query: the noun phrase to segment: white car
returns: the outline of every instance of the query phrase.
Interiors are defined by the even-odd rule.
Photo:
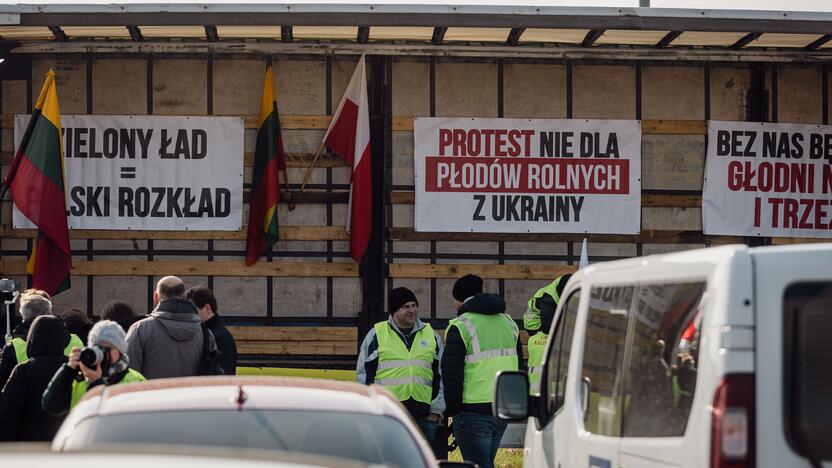
[[[376,385],[366,386],[350,382],[297,378],[224,376],[164,379],[96,388],[90,391],[65,420],[53,441],[52,448],[59,451],[76,450],[116,443],[163,444],[263,449],[319,455],[359,461],[367,464],[405,468],[438,467],[427,443],[406,411],[390,392]]]
[[[244,450],[225,450],[216,448],[131,445],[116,445],[102,446],[92,451],[63,453],[45,452],[34,444],[9,444],[0,446],[4,461],[21,466],[38,467],[45,466],[59,466],[63,468],[148,468],[226,468],[230,465],[236,468],[373,468],[369,465],[349,460],[270,451]]]
[[[587,267],[574,274],[564,290],[547,344],[540,398],[529,398],[524,373],[501,373],[497,384],[495,414],[505,420],[523,420],[528,415],[524,460],[525,467],[656,468],[660,467],[763,468],[832,467],[832,363],[828,346],[832,327],[832,243],[794,246],[750,248],[743,246],[726,246],[603,263]]]

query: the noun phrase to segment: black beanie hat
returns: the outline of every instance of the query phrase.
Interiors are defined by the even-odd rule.
[[[389,313],[392,314],[396,312],[400,308],[407,303],[413,301],[418,305],[418,301],[414,293],[406,287],[399,287],[394,289],[393,289],[388,298],[389,304]]]
[[[467,274],[456,281],[453,287],[452,296],[458,301],[463,302],[468,298],[480,293],[483,291],[483,280],[478,276],[471,274]]]

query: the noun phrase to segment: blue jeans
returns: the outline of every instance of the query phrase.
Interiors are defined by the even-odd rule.
[[[462,412],[454,417],[453,424],[454,437],[461,451],[464,460],[474,462],[482,468],[494,468],[494,460],[507,426],[506,422],[502,422],[490,415],[471,412]]]
[[[423,416],[415,417],[415,420],[421,431],[429,444],[432,448],[437,430],[440,423],[439,421],[433,421],[429,420],[427,415]]]

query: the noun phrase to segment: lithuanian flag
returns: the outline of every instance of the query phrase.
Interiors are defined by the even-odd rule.
[[[9,188],[15,205],[21,213],[37,226],[38,232],[27,266],[27,272],[33,276],[33,287],[54,295],[70,287],[71,254],[69,241],[65,197],[65,190],[61,125],[54,70],[49,70],[46,79],[4,185]]]
[[[266,72],[261,105],[252,179],[252,189],[249,200],[250,206],[248,225],[246,253],[246,265],[251,266],[278,240],[278,215],[277,206],[280,196],[279,171],[285,169],[285,157],[274,90],[274,84],[271,65]]]

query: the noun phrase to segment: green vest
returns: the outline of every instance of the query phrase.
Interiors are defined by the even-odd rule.
[[[518,371],[517,345],[519,334],[519,327],[506,313],[487,315],[467,312],[449,321],[448,329],[456,326],[466,347],[463,389],[463,404],[491,403],[493,399],[496,374],[501,371]]]
[[[541,325],[540,312],[536,304],[537,300],[547,294],[553,298],[556,304],[557,304],[561,301],[557,292],[557,288],[563,276],[557,278],[551,283],[538,290],[527,303],[527,308],[523,318],[524,322],[524,328],[528,331],[536,331],[540,329]]]
[[[12,339],[12,343],[14,348],[18,364],[28,360],[27,349],[26,351],[27,342],[21,338],[17,337]],[[71,334],[69,343],[64,350],[64,355],[69,356],[73,347],[83,347],[83,344],[79,337],[74,334]]]
[[[78,381],[73,379],[71,394],[70,409],[74,407],[81,399],[87,391],[89,386],[88,382],[86,380]],[[119,383],[127,383],[145,381],[145,377],[140,373],[132,369],[128,369],[128,371]]]
[[[378,342],[379,359],[375,382],[391,391],[399,401],[405,401],[412,398],[419,402],[430,404],[432,400],[433,384],[433,370],[432,366],[436,356],[436,340],[432,327],[427,324],[413,336],[413,342],[409,351],[396,331],[394,331],[387,321],[376,323],[374,327]]]
[[[548,339],[548,334],[539,332],[531,337],[528,342],[528,374],[530,387],[529,392],[530,395],[540,395],[540,383],[542,372],[542,365],[544,357],[545,349]]]

